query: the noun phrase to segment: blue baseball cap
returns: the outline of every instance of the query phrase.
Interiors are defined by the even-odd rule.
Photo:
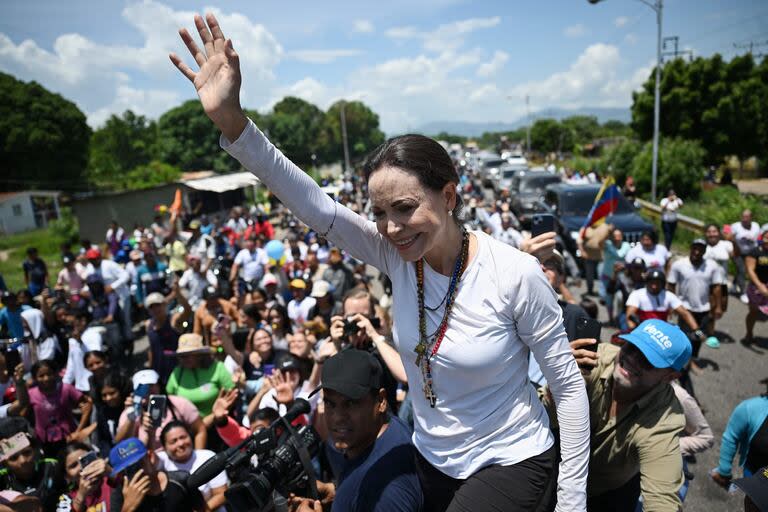
[[[109,460],[110,465],[113,469],[111,476],[114,477],[119,473],[141,460],[147,454],[147,450],[144,444],[137,438],[128,438],[115,445],[110,451]]]
[[[619,337],[636,346],[653,366],[657,368],[672,368],[678,371],[682,370],[689,360],[692,354],[692,346],[686,334],[678,327],[658,319],[651,319],[643,322],[629,333],[620,335]]]

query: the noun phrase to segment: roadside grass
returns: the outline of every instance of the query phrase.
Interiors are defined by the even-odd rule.
[[[36,247],[40,256],[48,266],[49,278],[49,285],[55,284],[56,276],[61,268],[60,245],[64,241],[64,237],[58,236],[47,229],[40,229],[32,231],[0,237],[0,273],[3,277],[9,290],[16,291],[26,287],[23,274],[22,263],[26,258],[26,250],[30,247]]]

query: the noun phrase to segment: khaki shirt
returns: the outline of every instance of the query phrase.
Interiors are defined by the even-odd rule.
[[[683,483],[682,462],[679,438],[685,427],[685,420],[682,408],[670,384],[666,383],[658,385],[630,406],[624,406],[614,418],[610,418],[614,363],[620,348],[609,344],[599,344],[598,349],[599,358],[597,367],[585,378],[590,404],[591,438],[591,456],[588,483],[588,496],[597,496],[622,486],[639,472],[641,479],[641,491],[644,501],[643,510],[647,512],[677,512],[682,506],[677,494]]]

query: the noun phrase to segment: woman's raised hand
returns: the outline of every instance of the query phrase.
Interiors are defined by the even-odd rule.
[[[225,38],[216,18],[209,12],[204,20],[200,15],[195,15],[194,22],[203,43],[204,51],[199,48],[187,30],[183,28],[179,30],[179,34],[199,67],[199,71],[195,72],[174,53],[170,54],[171,61],[194,85],[205,112],[230,141],[236,140],[247,124],[247,120],[240,104],[239,97],[241,78],[239,58],[232,45],[232,41]]]

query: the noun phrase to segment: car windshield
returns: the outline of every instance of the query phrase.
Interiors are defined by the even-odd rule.
[[[488,160],[483,163],[483,166],[487,168],[498,167],[499,167],[506,164],[507,162],[506,160],[498,159],[499,160],[496,159],[492,160]]]
[[[577,216],[585,216],[589,213],[599,189],[589,188],[564,191],[560,198],[560,215]],[[624,197],[620,195],[615,213],[621,214],[626,213],[633,213],[634,211],[632,207]]]
[[[504,178],[514,178],[516,174],[519,171],[512,169],[508,170],[503,171],[502,176]]]
[[[558,176],[550,175],[546,175],[542,176],[530,177],[521,182],[519,192],[541,192],[548,185],[552,183],[556,183],[561,181]]]

